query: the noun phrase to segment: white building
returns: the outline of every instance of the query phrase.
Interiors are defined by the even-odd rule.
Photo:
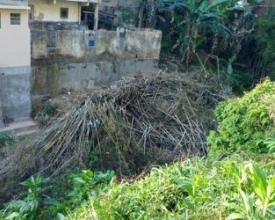
[[[82,10],[81,10],[83,6],[87,6],[90,4],[94,4],[94,5],[97,10],[96,10],[94,15],[97,20],[98,14],[98,10],[101,0],[29,0],[29,8],[30,6],[29,16],[30,22],[45,22],[43,23],[50,22],[56,22],[75,23],[79,23],[80,25],[81,19],[81,14]]]
[[[28,25],[28,11],[29,9],[27,0],[0,0],[0,127],[3,127],[3,119],[11,121],[23,120],[29,117],[31,107],[30,96],[30,74],[31,70],[30,65],[30,31]]]

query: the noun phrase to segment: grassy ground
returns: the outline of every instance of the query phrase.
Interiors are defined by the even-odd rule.
[[[219,160],[219,155],[211,155],[206,159],[193,158],[184,162],[179,162],[165,167],[153,168],[150,174],[144,178],[131,183],[124,182],[120,183],[112,182],[108,190],[100,193],[95,196],[91,196],[88,201],[75,210],[70,212],[66,219],[275,219],[275,213],[274,199],[275,188],[274,179],[275,181],[274,169],[275,159],[274,155],[253,155],[244,152]]]

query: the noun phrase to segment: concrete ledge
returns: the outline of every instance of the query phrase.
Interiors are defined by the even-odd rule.
[[[16,67],[0,67],[0,76],[11,75],[29,75],[31,72],[31,67],[29,66],[20,66]]]
[[[14,135],[19,136],[23,136],[35,133],[37,133],[39,130],[38,124],[33,121],[29,119],[21,122],[13,123],[9,124],[8,126],[1,129],[0,128],[0,133],[2,133]]]

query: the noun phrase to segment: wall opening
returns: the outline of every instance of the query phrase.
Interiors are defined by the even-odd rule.
[[[11,13],[10,16],[10,24],[13,25],[20,25],[21,23],[21,17],[20,13]]]
[[[60,8],[60,18],[63,19],[68,19],[69,15],[69,9],[67,8]]]
[[[114,30],[114,20],[116,16],[115,13],[115,8],[113,7],[105,7],[101,9],[100,9],[99,13],[98,24],[98,28],[101,29],[110,30]],[[96,4],[92,3],[91,2],[89,6],[83,6],[81,9],[81,22],[85,24],[86,24],[88,30],[94,30],[94,28]]]

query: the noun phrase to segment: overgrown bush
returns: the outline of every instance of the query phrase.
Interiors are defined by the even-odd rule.
[[[275,91],[275,83],[267,79],[261,84],[257,85],[255,89],[247,93],[242,98],[234,98],[220,103],[215,110],[215,114],[217,118],[218,126],[217,131],[211,131],[208,137],[208,142],[212,148],[221,148],[228,151],[243,150],[250,150],[258,152],[266,151],[266,144],[263,142],[267,133],[274,125],[274,121],[273,112],[275,108],[273,103]]]
[[[50,200],[50,198],[45,198],[41,197],[42,193],[46,189],[41,186],[44,184],[49,180],[38,175],[36,178],[32,177],[27,180],[25,180],[27,181],[20,183],[28,188],[28,190],[22,192],[22,199],[13,200],[8,203],[5,210],[4,210],[2,214],[5,219],[13,219],[28,220],[37,219],[41,214],[42,209],[41,208],[42,205],[46,205]],[[1,213],[0,216],[1,218]]]

